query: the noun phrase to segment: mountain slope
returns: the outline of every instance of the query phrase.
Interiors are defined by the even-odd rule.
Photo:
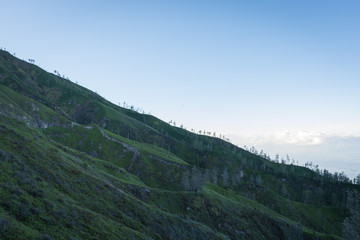
[[[346,191],[359,191],[359,186],[333,180],[303,167],[274,163],[217,138],[199,135],[171,126],[153,116],[142,114],[114,105],[98,95],[76,84],[44,71],[36,66],[22,61],[0,50],[0,173],[0,236],[5,239],[311,239],[315,238],[338,239],[342,234],[342,224],[348,213],[346,209]]]

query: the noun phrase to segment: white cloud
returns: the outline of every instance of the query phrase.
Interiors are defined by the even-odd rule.
[[[335,171],[340,172],[344,171],[348,177],[353,178],[360,173],[360,132],[341,132],[335,133],[315,131],[300,130],[298,131],[285,131],[236,135],[229,135],[230,139],[236,144],[240,146],[247,145],[248,147],[253,146],[258,150],[262,149],[268,154],[273,157],[277,154],[280,154],[280,157],[285,157],[287,153],[301,165],[307,162],[312,162],[319,165],[323,169],[327,169],[334,173]]]
[[[360,133],[349,132],[343,133],[328,133],[316,131],[300,130],[295,131],[281,131],[275,132],[257,133],[233,135],[229,135],[233,141],[238,143],[242,142],[248,144],[256,145],[261,144],[284,145],[295,145],[304,146],[319,145],[323,143],[326,139],[334,137],[346,138],[355,137],[359,137]]]

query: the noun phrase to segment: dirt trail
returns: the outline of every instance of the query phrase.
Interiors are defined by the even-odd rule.
[[[121,144],[124,148],[133,153],[133,158],[132,156],[131,162],[127,170],[130,170],[135,162],[138,158],[140,156],[140,152],[134,147],[117,139],[113,138],[109,136],[100,128],[98,128],[101,134],[107,139],[111,141],[117,142],[117,143]]]

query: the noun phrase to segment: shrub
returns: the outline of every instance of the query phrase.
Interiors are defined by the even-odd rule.
[[[29,203],[28,202],[24,202],[20,204],[19,204],[16,210],[16,216],[17,220],[22,221],[26,221],[30,216],[31,215]]]
[[[0,216],[0,237],[6,237],[10,232],[12,226],[10,221]]]
[[[54,238],[53,238],[47,234],[42,234],[44,235],[40,236],[39,240],[54,240]]]

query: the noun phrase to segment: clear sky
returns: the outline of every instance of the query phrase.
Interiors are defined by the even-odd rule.
[[[186,127],[226,134],[238,146],[252,145],[269,153],[289,153],[301,163],[312,161],[333,171],[345,171],[351,178],[360,171],[360,1],[311,0],[295,1],[186,1],[140,1],[134,0],[122,1],[16,0],[1,0],[1,19],[0,46],[24,59],[33,58],[36,64],[50,72],[57,70],[74,81],[98,93],[114,103],[123,102],[139,107],[166,121],[174,120]],[[346,145],[341,151],[335,147]]]

